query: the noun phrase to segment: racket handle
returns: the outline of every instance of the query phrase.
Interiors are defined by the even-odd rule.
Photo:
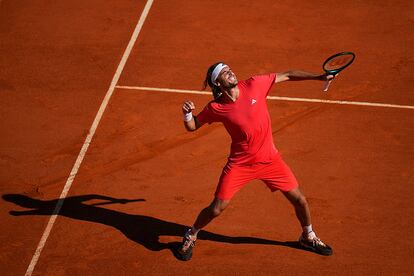
[[[323,91],[326,92],[327,92],[331,83],[333,79],[329,80],[328,79],[325,83]]]

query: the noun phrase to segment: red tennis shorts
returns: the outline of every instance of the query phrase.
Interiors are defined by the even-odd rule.
[[[223,169],[215,194],[216,198],[223,200],[230,200],[234,195],[237,192],[245,185],[249,182],[256,179],[262,180],[272,192],[279,190],[286,192],[292,190],[298,186],[297,180],[290,169],[282,159],[279,153],[270,163],[259,163],[251,165],[239,165],[228,162]]]

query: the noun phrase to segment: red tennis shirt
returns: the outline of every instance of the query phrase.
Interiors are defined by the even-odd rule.
[[[197,115],[197,119],[202,123],[222,122],[232,139],[230,154],[228,160],[234,164],[245,165],[271,162],[276,156],[278,152],[273,142],[271,123],[270,116],[268,110],[266,98],[275,81],[276,74],[270,74],[266,75],[254,76],[237,84],[240,91],[238,99],[234,102],[221,103],[213,101],[209,102],[201,112]]]

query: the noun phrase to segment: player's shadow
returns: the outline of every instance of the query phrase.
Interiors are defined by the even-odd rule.
[[[59,215],[74,219],[104,224],[115,228],[122,232],[128,238],[142,245],[149,250],[156,251],[167,249],[174,251],[180,242],[164,243],[159,241],[159,236],[176,236],[181,238],[189,226],[187,226],[143,215],[129,214],[109,209],[103,208],[101,206],[112,204],[126,204],[132,202],[142,202],[146,200],[142,199],[118,199],[101,195],[92,194],[88,195],[84,195],[68,197],[64,199]],[[49,216],[53,214],[60,199],[50,200],[41,200],[18,194],[6,194],[1,197],[6,201],[11,202],[19,206],[31,210],[15,211],[8,212],[14,216],[37,215],[44,215]],[[233,237],[217,234],[207,231],[201,230],[198,235],[198,240],[207,240],[235,244],[261,244],[283,246],[302,249],[296,241],[290,241],[284,242],[252,237]],[[92,200],[96,203],[87,203]]]

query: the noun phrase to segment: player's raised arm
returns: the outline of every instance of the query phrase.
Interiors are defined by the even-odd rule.
[[[285,81],[294,81],[309,80],[313,80],[326,81],[331,79],[335,77],[333,75],[314,73],[297,70],[291,70],[285,72],[277,73],[276,76],[275,83],[279,83]]]
[[[182,111],[184,115],[184,125],[187,131],[194,131],[201,127],[202,125],[192,113],[192,112],[195,108],[195,106],[193,102],[191,101],[185,101],[182,107]]]

